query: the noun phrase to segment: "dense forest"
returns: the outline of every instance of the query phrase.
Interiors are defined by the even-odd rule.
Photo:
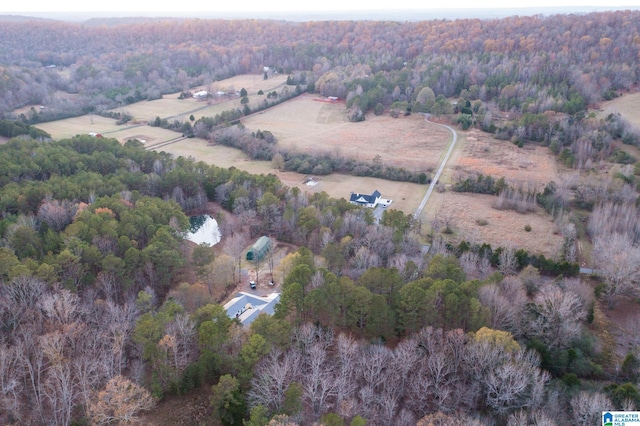
[[[589,385],[581,389],[580,380],[631,379],[638,373],[634,362],[625,362],[625,370],[612,376],[613,367],[588,328],[597,308],[592,290],[577,278],[546,280],[535,267],[519,265],[510,251],[483,247],[458,258],[443,246],[423,257],[413,218],[393,209],[385,212],[381,224],[374,225],[370,212],[320,193],[310,196],[282,186],[274,176],[257,176],[146,151],[134,141],[122,146],[115,140],[84,137],[45,143],[19,137],[0,147],[2,191],[0,317],[1,321],[0,374],[3,422],[17,424],[118,423],[167,395],[181,395],[211,384],[210,422],[226,424],[264,424],[275,414],[305,425],[324,417],[326,422],[347,420],[359,424],[413,424],[425,415],[502,422],[529,416],[545,416],[549,403],[564,411],[574,404],[571,419],[594,416],[594,400],[604,407],[620,392],[614,381],[606,394]],[[208,247],[199,247],[189,259],[183,237],[189,222],[184,212],[212,200],[237,215],[252,236],[267,233],[302,247],[283,260],[282,300],[274,317],[262,316],[247,331],[229,318],[210,291],[232,283],[236,265],[248,243],[245,235],[219,220],[228,245],[213,258]],[[197,283],[180,283],[188,261],[199,270]],[[112,393],[131,396],[114,402]],[[615,404],[636,403],[626,398]]]
[[[640,257],[636,160],[615,151],[613,141],[639,145],[638,133],[618,115],[600,119],[588,114],[587,107],[636,88],[640,74],[640,12],[621,11],[589,14],[415,22],[312,22],[180,20],[97,26],[51,21],[2,22],[0,33],[0,106],[2,135],[11,138],[0,151],[0,423],[13,425],[128,424],[163,399],[206,395],[205,411],[187,414],[183,424],[262,425],[306,424],[345,425],[596,425],[603,409],[640,409],[638,348],[630,347],[624,359],[614,354],[601,311],[638,292]],[[554,259],[512,248],[464,241],[454,246],[435,235],[426,254],[420,224],[413,216],[389,208],[378,224],[370,211],[321,193],[308,194],[285,186],[273,175],[254,175],[143,149],[142,143],[84,136],[54,142],[29,124],[92,112],[108,114],[111,108],[190,89],[242,73],[262,73],[265,66],[289,75],[288,83],[304,90],[345,99],[350,117],[373,113],[450,115],[463,128],[474,126],[517,144],[540,143],[548,146],[567,166],[582,170],[606,160],[630,165],[613,178],[549,183],[542,193],[527,194],[493,177],[465,178],[453,190],[499,195],[516,210],[534,203],[552,214],[566,242],[564,252]],[[238,280],[241,257],[254,238],[262,234],[296,248],[281,261],[282,297],[274,316],[261,316],[246,329],[227,315],[220,303]],[[185,242],[189,214],[214,204],[223,240],[215,249]],[[578,232],[591,239],[601,278],[594,283],[578,278],[575,249]],[[44,105],[16,117],[14,108]]]

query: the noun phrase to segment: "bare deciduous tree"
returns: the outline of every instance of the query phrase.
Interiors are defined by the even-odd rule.
[[[571,399],[570,403],[573,421],[576,426],[587,426],[596,424],[600,422],[602,411],[611,409],[612,404],[608,397],[603,394],[598,392],[592,393],[585,391],[581,391]]]
[[[517,260],[515,256],[515,249],[511,247],[506,247],[501,250],[499,257],[499,271],[505,275],[511,275],[515,274],[517,265]]]
[[[415,426],[482,426],[485,424],[480,421],[472,418],[463,413],[446,414],[441,412],[438,412],[429,414],[421,418]]]
[[[44,295],[40,303],[41,308],[46,318],[48,318],[54,325],[66,325],[70,324],[76,320],[80,312],[79,311],[80,304],[79,299],[76,293],[72,293],[66,289],[60,289],[60,290]]]
[[[606,235],[600,235],[595,238],[592,255],[599,274],[604,280],[606,284],[604,295],[610,308],[613,306],[616,297],[624,295],[631,296],[639,295],[640,287],[640,248],[634,244],[631,238],[624,234],[614,233]]]
[[[172,352],[174,360],[174,368],[181,370],[185,368],[189,363],[193,361],[196,355],[196,334],[195,325],[187,313],[179,313],[174,317],[173,321],[169,322],[165,328],[168,336],[173,336],[174,344],[172,348]]]
[[[355,368],[358,358],[360,350],[359,345],[354,339],[341,333],[336,339],[335,350],[336,348],[337,365],[334,373],[336,389],[336,404],[338,409],[338,413],[347,418],[355,413],[348,408],[353,408],[353,400],[357,388],[357,384],[354,378],[356,373]]]
[[[16,355],[15,347],[0,345],[0,422],[9,424],[9,418],[19,418],[19,404],[22,387],[19,373],[21,370],[19,363],[19,359]]]
[[[47,378],[43,390],[44,395],[46,396],[52,411],[52,415],[54,424],[66,426],[70,423],[71,419],[72,410],[77,400],[78,393],[77,390],[77,382],[74,378],[70,364],[70,361],[66,360],[67,361],[54,363],[47,370]]]
[[[104,425],[116,423],[125,425],[131,424],[137,421],[136,415],[141,411],[151,409],[156,403],[156,401],[147,390],[122,376],[116,376],[107,382],[106,386],[102,391],[98,392],[94,400],[89,407],[90,418],[92,425]]]
[[[507,426],[555,426],[558,424],[543,412],[539,410],[528,411],[526,410],[520,410],[511,414],[507,419]]]
[[[572,341],[580,335],[582,330],[582,323],[586,317],[586,309],[579,297],[574,293],[565,291],[554,285],[544,287],[534,299],[534,303],[529,305],[529,315],[524,333],[531,337],[535,337],[546,344],[552,350],[566,348],[571,345]]]
[[[312,345],[306,352],[306,356],[304,360],[304,368],[302,378],[302,384],[304,391],[304,398],[310,406],[314,417],[318,417],[325,413],[329,406],[328,402],[336,393],[336,383],[333,377],[333,365],[327,358],[327,354],[326,349],[322,343]]]
[[[247,245],[247,241],[243,234],[239,233],[235,233],[230,237],[229,237],[224,247],[226,252],[237,262],[237,269],[234,273],[234,281],[238,282],[240,278],[241,263],[242,259],[242,255]]]
[[[54,199],[48,198],[39,206],[37,217],[41,220],[47,223],[48,226],[54,231],[59,232],[63,230],[67,225],[71,223],[77,210],[77,205],[67,200],[60,201]]]
[[[479,290],[479,299],[484,306],[488,307],[491,315],[491,328],[514,332],[519,321],[521,314],[520,309],[523,304],[512,301],[503,293],[498,285],[492,285],[490,284],[483,287]]]
[[[525,408],[535,408],[541,404],[544,394],[544,387],[550,377],[548,373],[538,368],[539,360],[537,354],[531,351],[524,351],[520,350],[515,353],[512,359],[496,367],[486,378],[486,403],[497,415],[503,415],[515,410]]]
[[[251,406],[262,405],[272,411],[277,412],[282,408],[285,397],[285,393],[297,374],[301,364],[301,360],[298,352],[293,350],[282,352],[277,350],[273,350],[256,366],[254,376],[251,382],[252,387],[248,393],[248,399]]]

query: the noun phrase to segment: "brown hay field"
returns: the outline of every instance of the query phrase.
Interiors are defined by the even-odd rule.
[[[554,233],[554,225],[551,218],[541,208],[536,212],[524,214],[520,214],[512,210],[497,210],[492,207],[496,197],[489,195],[465,193],[445,192],[430,200],[434,205],[436,218],[451,217],[454,234],[450,236],[444,235],[445,238],[458,242],[462,239],[477,243],[490,243],[494,248],[499,246],[525,249],[531,253],[542,254],[553,258],[557,256],[563,242],[562,236]],[[481,227],[477,222],[484,219],[488,223]],[[527,233],[524,229],[527,224],[533,229]],[[425,224],[431,226],[433,217],[430,222]]]
[[[509,184],[514,185],[523,184],[526,189],[528,184],[533,184],[540,190],[549,182],[558,179],[558,171],[555,158],[547,147],[527,143],[522,149],[508,141],[497,140],[490,135],[473,128],[465,134],[461,145],[462,151],[456,162],[451,164],[454,170],[453,180],[457,176],[463,176],[473,173],[478,173],[491,176],[497,179],[504,177]]]
[[[152,127],[145,124],[133,124],[115,125],[116,120],[96,115],[88,116],[88,115],[50,122],[36,124],[35,127],[47,131],[55,139],[69,138],[81,134],[87,134],[93,132],[101,134],[105,137],[118,139],[121,143],[125,143],[128,139],[135,139],[144,140],[144,145],[151,145],[179,137],[182,134],[172,131],[156,127]]]
[[[435,169],[439,159],[451,137],[447,130],[426,122],[423,116],[417,114],[395,119],[387,115],[376,116],[370,113],[363,122],[351,123],[346,118],[345,105],[341,103],[318,102],[318,96],[304,95],[270,109],[261,114],[256,114],[243,120],[243,124],[250,130],[269,130],[274,134],[280,146],[305,152],[328,153],[370,162],[378,155],[383,163],[406,168],[413,171],[426,171]]]
[[[598,115],[603,118],[612,113],[619,113],[637,129],[640,131],[640,92],[625,94],[613,100],[602,103],[600,107],[600,111]]]
[[[210,145],[206,140],[198,138],[188,138],[176,142],[153,150],[162,151],[172,154],[177,157],[181,156],[186,157],[192,157],[198,161],[202,161],[208,164],[212,164],[220,167],[227,168],[233,166],[243,170],[247,170],[244,166],[248,163],[261,163],[249,161],[247,156],[240,150],[220,145]],[[263,162],[267,165],[264,170],[256,173],[268,173],[271,162]]]
[[[178,99],[177,95],[164,95],[163,98],[151,101],[141,101],[111,110],[115,112],[127,113],[131,115],[134,121],[140,121],[144,122],[154,120],[158,116],[162,118],[179,115],[188,115],[193,111],[208,106],[206,101],[200,101],[192,98],[182,99]]]
[[[209,84],[190,89],[192,93],[205,89],[214,95],[213,99],[203,100],[198,100],[191,98],[179,99],[180,92],[164,95],[162,99],[150,101],[142,101],[112,110],[118,112],[125,112],[131,114],[136,121],[151,121],[158,117],[176,119],[180,121],[187,120],[192,113],[196,119],[203,116],[212,117],[224,111],[243,107],[238,96],[218,96],[214,94],[219,91],[235,91],[243,88],[247,90],[250,101],[250,106],[255,106],[266,97],[266,93],[280,88],[286,84],[287,75],[277,75],[265,81],[262,75],[242,75]],[[263,90],[265,95],[257,95],[258,90]]]
[[[421,217],[423,223],[429,230],[436,218],[451,217],[454,230],[454,236],[443,235],[447,239],[457,241],[464,239],[480,242],[486,242],[494,246],[511,246],[525,249],[532,253],[540,253],[552,257],[557,255],[562,243],[562,237],[553,233],[554,225],[550,217],[541,209],[534,213],[522,214],[509,210],[497,210],[492,207],[495,196],[466,193],[458,193],[448,190],[444,192],[434,191]],[[454,180],[470,173],[479,173],[492,176],[497,179],[504,176],[508,183],[515,185],[522,183],[525,189],[531,184],[540,190],[550,181],[559,179],[559,172],[555,158],[546,147],[531,145],[519,148],[508,141],[495,140],[491,135],[473,129],[467,132],[458,132],[458,141],[439,182],[447,188]],[[484,226],[477,225],[477,220],[485,220],[489,223]],[[527,233],[523,228],[528,224],[532,227],[532,231]]]
[[[117,139],[120,143],[124,143],[132,139],[137,139],[142,142],[146,146],[148,146],[174,139],[181,136],[181,134],[177,132],[157,127],[147,126],[149,125],[131,126],[123,125],[121,130],[114,131],[103,133],[103,137],[113,138]]]
[[[263,74],[262,74],[243,74],[209,84],[190,89],[192,92],[200,90],[207,90],[211,92],[222,91],[231,91],[240,90],[244,87],[247,91],[249,96],[255,95],[259,90],[263,90],[264,92],[276,90],[278,88],[286,84],[287,76],[286,74],[281,74],[275,75],[264,81]]]
[[[381,192],[383,198],[390,198],[394,200],[391,208],[404,211],[406,213],[413,213],[426,191],[428,186],[402,182],[397,182],[374,178],[336,174],[314,177],[321,182],[314,187],[305,185],[306,175],[290,172],[282,172],[272,168],[271,162],[249,160],[244,153],[236,149],[218,145],[208,145],[207,141],[195,138],[180,141],[157,149],[178,156],[191,156],[198,160],[221,167],[229,167],[233,166],[254,174],[275,174],[286,185],[290,187],[296,186],[304,192],[310,193],[324,191],[332,197],[348,199],[351,192],[370,193],[377,189]]]
[[[93,132],[101,134],[119,130],[122,126],[118,126],[115,119],[108,118],[97,115],[86,115],[82,116],[49,122],[35,124],[34,126],[49,133],[53,139],[58,139],[69,138],[81,134],[87,134]]]

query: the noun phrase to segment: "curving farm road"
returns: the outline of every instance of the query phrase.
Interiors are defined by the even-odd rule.
[[[447,129],[452,133],[453,137],[451,144],[450,144],[446,154],[436,173],[432,179],[429,187],[425,195],[420,204],[416,210],[414,214],[414,218],[418,218],[421,214],[434,188],[437,183],[440,176],[443,171],[450,156],[454,148],[457,141],[457,133],[452,127],[442,124],[431,122],[429,120],[429,114],[425,114],[425,120],[432,124],[443,127]]]

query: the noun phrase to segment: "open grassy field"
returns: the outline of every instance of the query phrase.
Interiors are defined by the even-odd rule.
[[[286,186],[299,188],[305,192],[313,192],[324,191],[332,197],[348,199],[351,192],[370,193],[377,189],[381,192],[383,198],[392,198],[394,202],[391,207],[411,214],[418,205],[427,188],[425,185],[397,182],[374,178],[335,174],[317,177],[320,183],[314,187],[305,185],[306,176],[292,172],[281,172],[272,168],[271,162],[249,160],[244,153],[236,149],[218,145],[208,145],[207,141],[196,138],[183,140],[160,148],[157,151],[165,151],[177,156],[192,156],[198,160],[221,167],[228,167],[233,166],[254,174],[275,174]]]
[[[87,134],[92,132],[104,134],[121,129],[123,126],[116,125],[116,120],[96,115],[83,115],[85,116],[74,117],[66,119],[43,123],[39,123],[34,126],[49,133],[53,139],[58,139],[69,138],[81,134]]]
[[[612,113],[619,113],[639,131],[640,131],[640,92],[635,93],[629,93],[607,102],[602,103],[600,107],[599,116],[604,117]]]
[[[562,243],[561,236],[554,234],[554,225],[550,217],[541,210],[534,213],[522,214],[507,210],[497,210],[493,208],[494,196],[466,193],[458,193],[447,190],[443,192],[434,192],[421,216],[425,229],[430,229],[435,220],[442,222],[442,218],[450,218],[454,234],[445,238],[457,241],[463,239],[479,242],[486,242],[494,246],[508,246],[525,249],[530,252],[553,257],[557,255]],[[555,157],[547,148],[536,145],[530,145],[520,148],[508,141],[495,140],[491,135],[472,129],[467,132],[458,132],[458,142],[440,179],[442,186],[447,188],[457,179],[472,173],[479,173],[497,178],[504,177],[510,185],[523,184],[524,188],[534,185],[539,191],[550,181],[559,179],[559,172]],[[524,229],[525,225],[531,225],[532,231],[527,233]],[[478,222],[482,223],[487,222],[483,227]]]
[[[70,118],[53,122],[41,123],[35,125],[35,127],[47,131],[55,139],[69,138],[79,134],[87,134],[93,132],[101,134],[106,137],[118,139],[122,144],[130,139],[138,139],[147,145],[154,144],[172,139],[181,136],[180,133],[156,127],[152,127],[145,124],[132,124],[116,125],[116,120],[96,115],[88,116],[83,116]]]
[[[193,114],[196,119],[205,116],[214,116],[224,111],[242,107],[239,96],[221,96],[215,95],[218,91],[231,92],[244,88],[248,91],[249,105],[254,107],[264,100],[268,91],[280,90],[286,83],[286,75],[277,75],[265,81],[262,75],[241,75],[207,85],[189,89],[193,93],[203,89],[214,95],[213,99],[203,100],[198,100],[191,98],[179,99],[180,92],[164,95],[162,99],[150,101],[142,101],[113,110],[119,112],[125,112],[131,114],[135,121],[151,121],[158,117],[175,119],[183,121]],[[258,90],[263,90],[264,95],[257,95]]]
[[[233,166],[245,170],[244,163],[255,163],[248,160],[248,157],[240,150],[220,145],[209,145],[206,140],[198,138],[189,138],[161,147],[155,150],[171,153],[175,156],[192,157],[209,164],[213,164],[220,167],[229,167]],[[263,173],[267,171],[270,164],[269,162],[262,162],[266,165],[263,171],[257,173]]]
[[[269,130],[274,134],[280,146],[305,152],[324,152],[365,161],[372,161],[378,155],[382,163],[406,168],[412,171],[425,171],[435,169],[441,155],[451,136],[446,130],[426,122],[423,116],[416,114],[395,119],[387,115],[376,116],[370,113],[364,122],[352,123],[346,119],[345,104],[338,102],[334,103],[320,102],[318,96],[304,95],[270,109],[261,114],[253,115],[243,120],[243,124],[250,130]]]
[[[247,90],[249,98],[260,90],[266,92],[275,90],[286,84],[287,75],[283,74],[274,75],[265,81],[262,74],[243,74],[219,81],[214,82],[208,85],[200,86],[190,90],[193,92],[199,90],[206,90],[210,92],[223,91],[238,91],[244,88]]]
[[[114,138],[123,143],[131,139],[139,139],[144,145],[149,146],[176,138],[181,136],[181,134],[174,131],[146,125],[134,126],[130,126],[124,125],[120,130],[108,132],[104,135],[105,137]]]
[[[454,233],[445,238],[458,242],[464,240],[479,243],[488,243],[495,247],[501,246],[505,247],[522,248],[533,253],[541,253],[548,257],[554,257],[558,255],[563,241],[562,236],[554,233],[554,225],[552,219],[541,209],[533,213],[521,214],[511,210],[498,210],[492,207],[496,197],[489,195],[465,193],[447,192],[436,195],[431,201],[431,208],[425,223],[428,227],[432,226],[434,218],[441,220],[446,217],[451,218],[451,226]],[[526,224],[532,227],[530,232],[525,231]]]
[[[453,167],[455,171],[454,175],[463,176],[473,173],[478,173],[491,176],[496,178],[505,177],[506,181],[513,185],[521,184],[525,185],[534,184],[540,189],[550,181],[558,178],[558,172],[555,158],[548,148],[533,144],[525,144],[524,148],[519,148],[509,141],[497,140],[489,134],[473,129],[465,133],[463,143],[461,144],[462,152]]]

